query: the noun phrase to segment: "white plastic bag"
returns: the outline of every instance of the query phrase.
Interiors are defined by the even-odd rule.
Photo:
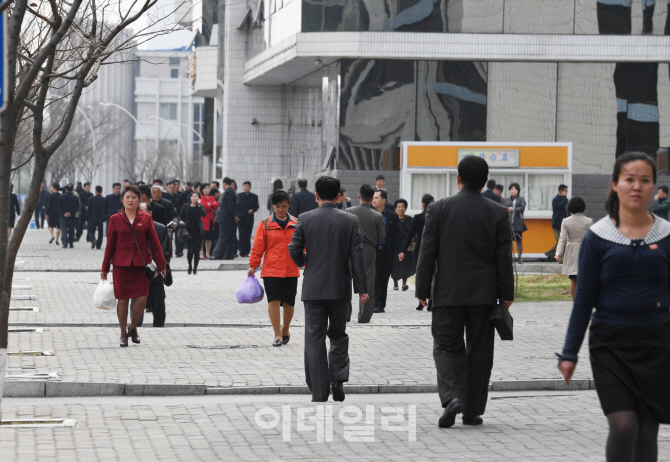
[[[97,308],[105,310],[112,310],[116,308],[116,301],[113,286],[109,281],[101,280],[96,289],[94,293],[93,298],[94,304]]]

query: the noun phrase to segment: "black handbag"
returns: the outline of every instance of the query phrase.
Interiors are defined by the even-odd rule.
[[[185,226],[180,226],[177,232],[177,239],[179,242],[186,243],[192,240],[192,237],[188,231]]]
[[[149,266],[144,262],[140,249],[133,230],[131,225],[130,224],[126,222],[127,226],[128,225],[135,242],[141,259],[144,267],[144,271],[145,275],[149,278],[150,282],[156,275],[156,269]]]
[[[498,302],[494,307],[490,320],[495,327],[502,341],[503,340],[513,340],[513,319],[508,309],[503,302]]]
[[[169,287],[173,284],[173,277],[171,269],[169,264],[167,262],[166,264],[166,275],[164,279],[164,284]]]

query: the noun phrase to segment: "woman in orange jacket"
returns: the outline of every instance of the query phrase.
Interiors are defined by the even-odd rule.
[[[273,346],[279,347],[290,342],[289,328],[294,312],[295,301],[298,279],[300,275],[298,266],[294,263],[289,254],[288,247],[292,240],[296,224],[296,219],[288,214],[290,199],[288,193],[283,190],[277,190],[272,193],[271,199],[274,210],[272,215],[259,223],[255,234],[253,247],[250,256],[250,267],[248,271],[248,276],[253,275],[264,257],[263,266],[261,276],[264,282],[265,292],[269,303],[268,312],[274,330],[275,338]],[[283,320],[283,325],[280,325],[280,306],[283,306],[284,313]]]

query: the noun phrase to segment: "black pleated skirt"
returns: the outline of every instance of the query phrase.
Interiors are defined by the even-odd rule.
[[[592,323],[589,336],[590,361],[597,393],[605,415],[620,411],[635,411],[639,420],[645,422],[670,423],[670,323],[644,326],[624,326],[601,323]]]

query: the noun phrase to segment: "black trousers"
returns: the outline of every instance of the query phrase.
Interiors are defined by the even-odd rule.
[[[158,282],[150,283],[149,295],[147,301],[147,307],[151,307],[153,315],[153,327],[164,327],[166,316],[166,311],[165,298],[166,300],[165,288],[162,275],[158,275],[156,279],[161,279]]]
[[[232,219],[222,224],[222,232],[220,235],[220,240],[223,241],[218,243],[219,246],[223,246],[224,251],[223,255],[223,259],[232,259],[236,256],[237,252],[237,248],[236,225],[234,219]]]
[[[85,214],[82,213],[79,218],[78,220],[78,224],[76,234],[76,238],[78,241],[81,237],[85,228],[86,228],[87,219],[85,215]]]
[[[346,332],[346,322],[347,312],[350,305],[350,300],[303,300],[305,313],[305,351],[304,356],[306,380],[307,385],[312,393],[312,402],[324,402],[328,400],[331,382],[348,382],[350,365],[348,352],[349,338]],[[325,339],[327,335],[330,341],[330,349],[327,354]]]
[[[61,237],[63,248],[73,244],[75,237],[76,228],[78,219],[75,217],[61,217],[60,222],[61,231],[62,235]]]
[[[452,398],[459,397],[464,401],[464,414],[478,416],[484,414],[488,395],[488,386],[493,365],[494,337],[495,328],[490,321],[493,305],[463,306],[433,307],[432,316],[432,333],[434,340],[433,354],[437,371],[438,391],[442,406],[445,407]]]
[[[246,255],[250,254],[251,249],[251,245],[250,241],[253,225],[254,219],[252,214],[248,217],[241,218],[238,222],[239,238],[239,252]]]
[[[236,224],[233,218],[229,218],[223,223],[219,221],[219,239],[214,249],[213,256],[214,259],[233,259],[237,253]]]
[[[34,213],[35,224],[37,229],[43,229],[45,220],[46,213],[45,209],[42,208],[42,206],[37,206]]]
[[[88,232],[87,237],[87,241],[92,243],[96,242],[96,249],[100,249],[102,244],[103,238],[103,233],[104,223],[103,221],[95,222],[89,220],[87,224]],[[96,241],[95,234],[97,228],[98,237]]]
[[[153,327],[164,327],[166,315],[165,302],[166,294],[165,296],[164,279],[160,274],[155,278],[160,280],[149,284],[149,297],[148,295],[145,309],[151,308],[153,316]],[[136,299],[131,299],[130,304],[130,316],[132,320],[133,309]],[[143,327],[144,313],[137,324],[138,327]]]
[[[392,268],[392,264],[389,260],[386,248],[381,249],[377,246],[376,255],[375,282],[374,307],[383,309],[386,307],[388,287],[389,279],[391,275]]]

